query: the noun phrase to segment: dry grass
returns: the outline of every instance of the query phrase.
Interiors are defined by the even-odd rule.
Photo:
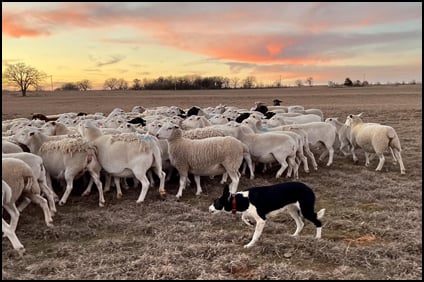
[[[160,200],[157,188],[149,189],[144,205],[135,204],[141,188],[125,190],[123,199],[117,200],[114,192],[105,194],[106,208],[98,208],[96,192],[85,198],[79,196],[83,189],[81,182],[64,207],[58,207],[58,213],[54,218],[55,227],[50,229],[45,226],[41,210],[33,205],[23,211],[16,233],[26,248],[26,253],[21,257],[15,253],[7,239],[2,240],[2,279],[271,279],[422,279],[422,121],[421,86],[410,86],[344,89],[313,88],[236,91],[208,91],[116,93],[105,92],[53,94],[38,93],[25,98],[3,94],[2,119],[28,115],[32,112],[55,113],[71,111],[108,112],[117,106],[129,111],[134,105],[153,106],[175,104],[185,108],[191,105],[214,106],[220,103],[249,107],[259,100],[269,103],[276,97],[288,104],[302,104],[309,108],[321,108],[326,116],[340,117],[343,121],[347,114],[365,111],[365,121],[378,122],[393,126],[400,137],[407,174],[403,176],[388,154],[382,172],[374,172],[378,160],[374,159],[369,168],[364,167],[364,155],[360,154],[360,165],[354,165],[351,159],[336,153],[333,166],[328,168],[319,162],[319,169],[308,174],[300,171],[300,180],[312,186],[317,196],[316,210],[326,208],[326,214],[323,220],[323,239],[314,241],[315,229],[308,221],[299,238],[289,236],[295,229],[295,222],[287,215],[282,215],[268,222],[257,245],[248,251],[242,248],[253,236],[253,229],[245,225],[237,214],[210,214],[206,211],[213,199],[220,195],[222,187],[217,176],[213,179],[202,178],[205,194],[196,198],[194,185],[185,190],[181,201],[174,200],[178,185],[176,178],[165,186],[169,194],[166,201]],[[276,168],[259,174],[253,181],[243,176],[238,189],[288,180],[274,178]]]

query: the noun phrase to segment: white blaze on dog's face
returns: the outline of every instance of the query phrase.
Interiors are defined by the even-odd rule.
[[[209,206],[209,212],[213,213],[218,211],[222,211],[225,208],[226,211],[230,211],[231,209],[230,197],[229,188],[227,184],[224,188],[223,195],[219,198],[215,199],[213,203]]]

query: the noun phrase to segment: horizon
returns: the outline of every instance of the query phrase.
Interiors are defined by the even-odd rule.
[[[346,78],[380,84],[422,81],[422,2],[358,3],[212,3],[129,3],[121,2],[105,3],[101,2],[87,3],[68,2],[36,3],[2,2],[2,73],[8,64],[22,62],[47,74],[48,78],[42,88],[50,89],[53,80],[53,90],[67,83],[88,79],[92,84],[93,90],[101,90],[107,78],[122,78],[130,84],[135,79],[156,79],[160,77],[180,77],[192,75],[203,77],[218,76],[243,79],[253,75],[259,83],[270,85],[279,81],[285,87],[295,85],[296,79],[304,82],[309,77],[313,77],[313,85],[326,85],[330,80],[341,85]]]

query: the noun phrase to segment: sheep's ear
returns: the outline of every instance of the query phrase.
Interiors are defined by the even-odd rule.
[[[362,111],[361,113],[356,116],[361,117],[364,113]]]
[[[30,131],[29,136],[33,136],[35,133],[36,132],[31,132]]]
[[[56,122],[54,121],[53,120],[52,125],[56,125]],[[74,122],[75,122],[75,121],[74,120]]]
[[[179,129],[179,126],[178,125],[174,125],[174,129]]]
[[[338,118],[337,117],[332,119],[336,120],[334,121],[338,121]]]

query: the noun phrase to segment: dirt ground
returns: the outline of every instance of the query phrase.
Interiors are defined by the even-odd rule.
[[[178,176],[165,185],[168,195],[165,201],[160,200],[157,185],[149,189],[145,202],[139,206],[135,202],[140,192],[140,187],[126,190],[122,199],[117,199],[114,191],[105,194],[106,204],[104,208],[97,207],[98,195],[95,190],[87,197],[79,196],[85,186],[79,181],[65,206],[59,206],[53,229],[45,226],[41,210],[32,204],[22,212],[16,233],[27,250],[22,257],[15,252],[6,238],[2,239],[2,279],[274,279],[422,279],[422,85],[344,88],[309,87],[295,88],[205,91],[135,91],[120,92],[102,91],[72,92],[30,92],[27,97],[21,97],[19,93],[2,93],[2,120],[20,117],[30,117],[32,113],[56,114],[66,112],[108,113],[116,107],[129,111],[136,105],[147,107],[176,105],[185,108],[195,105],[204,107],[222,104],[251,108],[257,100],[270,104],[277,97],[286,105],[302,105],[306,108],[320,108],[326,117],[337,117],[343,122],[347,115],[363,112],[364,122],[376,122],[392,126],[398,133],[402,147],[402,156],[407,172],[401,176],[398,164],[393,164],[388,152],[382,172],[376,172],[377,158],[372,161],[370,167],[365,167],[363,153],[359,150],[359,164],[354,165],[352,159],[336,152],[331,168],[319,162],[319,169],[308,174],[299,168],[299,180],[311,186],[317,195],[316,210],[326,207],[321,240],[312,239],[316,232],[309,221],[298,238],[290,237],[296,228],[294,222],[287,214],[268,220],[263,233],[256,246],[248,250],[242,248],[251,238],[254,230],[242,222],[239,215],[207,213],[208,207],[223,190],[218,178],[202,178],[203,195],[195,197],[195,186],[188,187],[179,201],[174,198],[178,187]],[[265,172],[259,170],[254,180],[242,175],[238,189],[289,181],[285,178],[275,179],[277,166]],[[58,187],[54,187],[60,196],[63,191]]]

